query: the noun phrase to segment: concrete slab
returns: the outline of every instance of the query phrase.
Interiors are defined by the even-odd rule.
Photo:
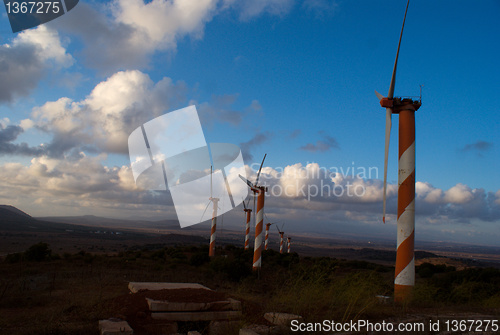
[[[213,305],[210,303],[204,303],[182,302],[175,302],[163,301],[146,298],[150,311],[157,312],[171,312],[175,311],[179,312],[184,311],[203,311],[208,309]]]
[[[150,311],[157,312],[171,312],[194,311],[203,311],[211,309],[218,311],[235,310],[241,310],[241,302],[234,299],[229,298],[223,301],[209,302],[205,303],[201,302],[193,303],[195,302],[172,302],[161,300],[157,300],[146,298]]]
[[[100,334],[103,335],[131,335],[133,334],[133,330],[126,321],[120,320],[109,319],[107,320],[100,320],[99,322],[99,326]]]
[[[210,290],[210,289],[200,284],[194,283],[177,283],[155,282],[129,282],[128,288],[132,293],[136,293],[142,290],[151,290],[174,289],[203,289]]]
[[[241,311],[205,311],[201,312],[152,312],[151,315],[152,318],[157,320],[180,321],[202,321],[225,320],[231,320],[240,319],[242,315]]]

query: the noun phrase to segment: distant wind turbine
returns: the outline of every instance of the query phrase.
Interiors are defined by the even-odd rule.
[[[212,178],[213,172],[211,166],[210,179],[210,185],[211,195],[209,199],[209,201],[206,208],[202,215],[202,219],[211,201],[213,204],[212,225],[211,226],[210,244],[209,247],[209,257],[214,257],[215,255],[215,247],[216,233],[217,215],[218,203],[220,199],[218,198],[214,198],[212,192]]]
[[[267,187],[263,186],[259,186],[258,183],[263,164],[267,154],[263,158],[261,165],[259,169],[255,183],[253,184],[245,178],[239,175],[242,180],[247,184],[254,193],[254,200],[257,194],[257,207],[255,213],[255,219],[256,223],[255,228],[255,241],[254,246],[253,269],[255,271],[261,268],[262,239],[263,221],[265,192],[267,192]]]
[[[250,198],[245,206],[245,201],[243,201],[244,211],[246,215],[246,226],[245,235],[244,250],[249,249],[249,245],[250,229],[251,214],[252,210],[251,208],[248,208],[248,203]]]

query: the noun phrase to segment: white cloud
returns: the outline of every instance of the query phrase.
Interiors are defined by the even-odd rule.
[[[445,192],[444,196],[444,200],[447,202],[455,204],[461,204],[469,202],[473,199],[473,196],[471,188],[463,184],[459,183]]]
[[[130,168],[126,166],[118,167],[109,167],[101,163],[107,156],[88,157],[81,154],[75,159],[54,159],[46,157],[33,158],[28,166],[17,163],[6,163],[0,167],[0,203],[6,202],[18,205],[22,208],[29,204],[37,204],[38,212],[44,215],[67,215],[71,213],[89,214],[106,209],[119,216],[118,210],[144,208],[143,214],[147,216],[146,209],[153,209],[167,212],[172,204],[169,196],[166,192],[160,193],[154,193],[138,189],[135,185]]]
[[[50,101],[39,107],[33,109],[32,117],[39,128],[54,135],[53,141],[48,146],[48,153],[53,156],[60,156],[73,148],[85,146],[91,146],[100,151],[122,153],[127,153],[127,139],[131,132],[137,127],[177,106],[181,101],[185,100],[186,86],[183,82],[173,83],[171,79],[165,77],[155,84],[149,76],[139,71],[123,71],[117,73],[95,86],[88,96],[83,100],[76,102],[69,98],[64,97],[54,101]]]
[[[40,25],[35,29],[31,29],[23,31],[15,38],[12,44],[15,47],[26,45],[31,45],[35,47],[36,56],[43,62],[52,61],[56,66],[68,67],[74,64],[74,59],[66,50],[61,43],[60,37],[57,31],[49,29],[44,25]]]
[[[149,58],[157,51],[176,51],[178,41],[188,36],[194,39],[203,38],[205,24],[211,20],[216,11],[217,0],[153,0],[146,3],[142,0],[116,0],[102,4],[92,5],[81,3],[70,13],[49,24],[84,40],[85,47],[82,51],[85,61],[90,66],[101,70],[106,74],[113,73],[119,70],[143,68],[149,66]]]
[[[68,67],[72,65],[74,60],[66,51],[62,44],[59,36],[57,32],[43,25],[33,29],[21,32],[14,38],[10,44],[0,45],[0,101],[11,101],[17,97],[28,95],[37,85],[49,69]]]
[[[118,0],[113,3],[112,12],[115,17],[116,22],[125,24],[134,28],[135,33],[131,38],[130,42],[137,47],[156,48],[162,49],[169,48],[175,48],[176,38],[191,34],[197,38],[202,37],[204,25],[211,17],[216,5],[217,0],[154,0],[146,4],[141,0]]]

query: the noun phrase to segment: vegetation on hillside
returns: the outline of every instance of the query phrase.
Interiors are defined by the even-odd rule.
[[[41,242],[32,246],[23,253],[8,255],[0,264],[0,328],[2,332],[20,334],[97,334],[97,320],[115,316],[108,303],[115,297],[127,293],[127,283],[132,281],[173,282],[197,282],[243,301],[244,323],[261,323],[263,313],[273,311],[287,312],[302,315],[306,321],[338,320],[346,321],[360,319],[380,320],[402,316],[409,311],[434,309],[485,312],[498,316],[500,308],[500,270],[491,268],[472,268],[460,271],[448,266],[425,263],[416,268],[417,281],[412,302],[407,305],[382,304],[376,295],[392,295],[394,268],[363,261],[344,260],[326,257],[300,257],[296,253],[282,254],[272,250],[263,252],[263,267],[258,274],[251,270],[253,251],[231,246],[217,249],[217,257],[209,259],[207,246],[191,246],[171,247],[149,246],[133,248],[115,255],[80,253],[58,255],[52,252],[49,245]]]

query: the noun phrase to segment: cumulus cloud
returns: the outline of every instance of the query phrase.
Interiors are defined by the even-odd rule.
[[[175,51],[177,47],[177,42],[187,36],[197,40],[203,36],[205,24],[210,21],[215,13],[218,0],[155,0],[146,2],[142,0],[115,0],[110,2],[93,6],[81,2],[70,14],[53,21],[52,25],[78,37],[84,41],[85,47],[82,52],[88,65],[101,70],[107,74],[114,72],[121,69],[138,68],[147,66],[149,62],[149,57],[157,51]]]
[[[74,61],[73,57],[67,53],[57,32],[43,25],[33,29],[21,32],[14,38],[10,44],[0,45],[0,102],[5,101],[11,101],[17,97],[28,95],[36,86],[46,73],[49,68],[70,67]]]
[[[136,187],[132,174],[128,166],[116,167],[109,167],[103,164],[104,156],[88,157],[81,153],[75,158],[62,160],[45,157],[33,158],[28,166],[18,163],[6,163],[0,167],[0,182],[2,186],[0,193],[0,202],[19,203],[34,203],[40,208],[66,207],[66,212],[78,211],[84,214],[91,213],[100,208],[107,208],[111,210],[116,210],[140,208],[153,208],[157,210],[166,211],[173,205],[168,192],[154,192],[141,190]]]
[[[458,220],[462,222],[468,222],[472,219],[476,218],[485,221],[494,221],[500,219],[500,203],[499,201],[500,191],[495,192],[487,192],[481,188],[473,189],[466,185],[459,183],[447,190],[443,190],[433,187],[430,183],[416,182],[417,203],[417,212],[419,211],[423,214],[441,218],[441,223],[447,220]]]
[[[47,153],[53,157],[61,156],[70,149],[84,146],[97,152],[105,151],[111,153],[127,153],[127,138],[135,128],[177,106],[186,99],[187,86],[182,82],[174,83],[171,79],[166,77],[155,83],[151,80],[149,76],[139,71],[123,71],[115,74],[97,85],[85,99],[77,101],[64,97],[55,101],[51,101],[33,109],[32,118],[37,127],[48,133],[53,135],[53,139],[47,146]]]
[[[311,163],[304,166],[299,163],[279,168],[264,167],[259,181],[269,187],[267,205],[276,208],[291,208],[304,210],[344,212],[349,210],[351,219],[356,214],[377,218],[381,213],[383,193],[383,184],[381,180],[372,177],[375,172],[361,167],[321,167],[316,163]],[[468,185],[458,184],[447,190],[438,189],[428,183],[416,182],[416,210],[417,216],[426,218],[437,224],[454,223],[468,223],[475,219],[486,221],[493,221],[500,220],[500,204],[499,200],[500,192],[487,192],[482,189],[471,189]],[[387,191],[389,222],[396,223],[398,185],[388,184]],[[255,180],[258,165],[254,165],[254,170],[248,168],[247,173],[249,180]]]

